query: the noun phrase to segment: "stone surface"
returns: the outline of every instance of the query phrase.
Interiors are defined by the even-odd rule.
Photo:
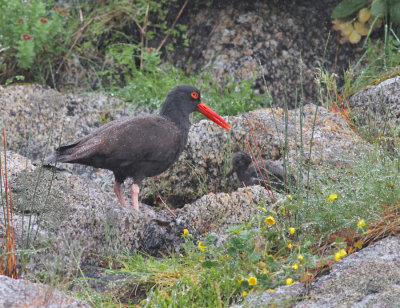
[[[327,275],[320,277],[312,283],[308,292],[300,282],[290,286],[279,287],[276,292],[251,293],[243,304],[233,307],[256,307],[274,305],[281,307],[313,308],[322,307],[326,308],[335,307],[400,307],[400,237],[389,237],[375,243],[370,246],[348,256],[333,264],[332,268]]]
[[[57,290],[53,287],[20,279],[15,280],[5,276],[0,275],[0,307],[25,307],[60,308],[90,307],[89,305],[79,300],[69,296]]]
[[[274,106],[284,106],[285,100],[293,109],[296,101],[296,94],[302,89],[305,103],[316,102],[318,95],[318,87],[313,81],[320,67],[327,68],[330,73],[337,73],[338,83],[342,82],[343,71],[347,69],[350,62],[359,58],[361,45],[339,44],[338,34],[332,30],[330,14],[340,0],[305,1],[295,0],[243,1],[236,0],[232,1],[201,1],[189,4],[179,22],[188,25],[189,47],[175,48],[174,62],[188,71],[207,71],[223,88],[233,80],[237,81],[256,77],[255,87],[257,92],[269,91],[274,99]]]
[[[356,93],[350,98],[349,103],[351,110],[351,116],[357,128],[361,133],[369,137],[379,137],[384,136],[381,141],[387,143],[390,149],[400,155],[400,128],[400,77],[398,76],[384,81],[377,85],[369,86],[365,89]]]
[[[101,121],[112,120],[138,113],[131,104],[126,105],[119,99],[101,94],[92,93],[85,95],[62,94],[55,90],[35,84],[4,87],[0,87],[0,122],[6,129],[7,148],[35,160],[41,159],[46,150],[51,151],[60,141],[67,142],[82,137],[101,125]],[[0,139],[3,145],[3,138],[2,133]]]
[[[191,202],[207,192],[231,191],[237,188],[239,183],[225,176],[230,168],[231,153],[241,150],[249,151],[245,139],[249,140],[256,157],[259,159],[255,145],[259,148],[263,159],[282,161],[286,145],[289,169],[297,172],[301,165],[304,171],[304,165],[310,161],[312,170],[317,171],[322,164],[338,168],[350,165],[353,161],[358,159],[363,153],[373,148],[354,132],[346,119],[322,107],[317,110],[315,105],[310,104],[303,107],[288,111],[286,123],[284,109],[274,108],[257,110],[241,115],[227,118],[228,123],[233,127],[228,133],[220,129],[215,124],[208,121],[202,121],[192,126],[187,147],[176,163],[163,174],[144,181],[143,194],[144,199],[151,203],[151,199],[146,199],[146,195],[156,192],[160,194],[174,205],[178,205]],[[309,156],[312,139],[311,159]],[[295,177],[299,177],[297,173],[293,173]]]
[[[269,202],[268,194],[261,186],[255,186],[239,190],[230,194],[224,193],[206,195],[195,202],[175,211],[176,217],[165,209],[155,208],[142,204],[140,212],[120,206],[114,195],[102,190],[95,182],[66,172],[57,172],[39,167],[31,171],[18,173],[12,172],[10,178],[13,195],[14,221],[16,249],[27,248],[24,244],[29,234],[31,239],[28,248],[35,251],[29,254],[27,267],[31,273],[45,272],[49,273],[76,269],[76,264],[85,265],[98,265],[104,257],[115,256],[124,250],[132,253],[140,251],[155,255],[172,251],[179,251],[179,244],[183,241],[182,237],[183,229],[188,228],[197,239],[207,231],[224,228],[247,221],[257,212],[257,204],[263,201]],[[8,158],[9,163],[19,170],[24,168],[17,162],[25,163],[17,154]],[[0,238],[4,235],[0,228]]]
[[[345,119],[321,106],[316,116],[316,105],[309,105],[288,111],[286,123],[284,110],[279,108],[260,109],[240,116],[226,118],[233,128],[228,132],[210,121],[204,120],[191,126],[188,144],[177,162],[166,172],[156,177],[144,180],[141,186],[140,200],[148,204],[161,203],[156,197],[160,195],[171,207],[181,207],[185,204],[191,203],[206,194],[232,191],[239,187],[239,181],[224,177],[230,168],[231,153],[241,150],[248,150],[246,139],[250,142],[258,159],[258,153],[254,145],[258,146],[261,152],[261,158],[275,161],[279,163],[283,162],[286,144],[290,170],[298,170],[298,166],[310,161],[313,169],[318,169],[320,164],[326,163],[337,168],[350,163],[362,153],[372,148],[367,143],[357,136]],[[122,102],[106,96],[94,94],[93,96],[64,95],[50,89],[32,85],[3,88],[0,94],[0,107],[6,111],[0,114],[0,120],[6,124],[7,143],[8,149],[32,158],[37,161],[43,157],[46,150],[52,150],[60,143],[66,143],[81,137],[99,126],[99,120],[105,111],[109,119],[116,119],[126,115],[142,112],[142,111],[121,106]],[[59,164],[62,168],[96,181],[104,191],[111,192],[114,179],[112,172],[74,164]],[[311,161],[308,157],[311,137],[313,138]],[[52,112],[57,104],[56,113]],[[296,178],[303,175],[293,174]],[[32,125],[32,113],[35,114]]]
[[[0,87],[0,122],[5,128],[7,144],[7,149],[18,153],[33,160],[35,164],[40,164],[41,160],[60,144],[71,142],[86,135],[101,125],[103,121],[113,120],[128,116],[148,113],[150,110],[140,107],[135,107],[116,98],[102,94],[94,93],[80,95],[64,94],[49,88],[38,85],[17,85],[19,86]],[[87,177],[95,180],[105,186],[113,181],[112,173],[85,166],[64,164],[63,168],[78,174],[83,174]],[[3,134],[0,135],[1,149],[3,148]]]

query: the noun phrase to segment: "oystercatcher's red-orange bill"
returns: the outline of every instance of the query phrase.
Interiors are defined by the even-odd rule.
[[[202,102],[198,105],[199,112],[201,113],[220,126],[228,130],[232,127],[224,120],[223,120],[221,116],[220,116],[210,108]]]

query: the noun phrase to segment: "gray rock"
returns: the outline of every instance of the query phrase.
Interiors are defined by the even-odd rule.
[[[6,128],[7,149],[18,153],[33,160],[37,164],[60,144],[71,142],[86,135],[101,125],[103,121],[113,120],[129,116],[147,113],[151,111],[141,107],[135,107],[130,104],[126,104],[120,99],[102,94],[94,93],[78,95],[70,94],[62,94],[52,89],[38,85],[17,85],[19,86],[0,87],[0,122]],[[107,187],[113,180],[112,172],[104,171],[89,167],[79,165],[63,164],[62,168],[72,171],[77,174],[83,174],[88,177]],[[0,133],[1,146],[3,143],[3,137]]]
[[[400,118],[400,77],[398,76],[387,80],[375,86],[370,86],[363,90],[355,94],[350,98],[349,103],[351,110],[351,117],[358,129],[364,134],[368,136],[377,137],[384,136],[389,138],[389,140],[384,140],[389,143],[389,149],[395,150],[399,154]]]
[[[262,187],[256,186],[239,190],[230,194],[224,193],[206,195],[195,202],[175,211],[176,218],[166,210],[152,208],[143,204],[140,212],[127,208],[121,207],[114,196],[104,191],[93,181],[65,172],[56,172],[38,167],[31,171],[17,173],[12,171],[10,178],[13,195],[15,238],[17,249],[34,249],[32,253],[27,254],[29,262],[26,266],[30,273],[46,272],[50,273],[67,271],[76,269],[76,265],[98,265],[103,257],[119,255],[123,250],[133,253],[140,250],[156,256],[162,252],[167,253],[173,250],[178,251],[182,238],[183,229],[187,228],[197,238],[207,231],[226,228],[249,220],[257,212],[257,204],[264,201],[268,204],[268,196]],[[21,170],[26,164],[19,155],[15,154],[7,158],[11,166],[16,166],[16,170]],[[29,245],[25,245],[28,234],[30,238]],[[0,237],[4,236],[3,229],[0,229]]]
[[[299,165],[304,170],[309,162],[314,174],[317,174],[321,165],[328,165],[335,168],[349,166],[366,152],[371,150],[372,146],[358,136],[351,128],[347,120],[320,106],[316,115],[316,105],[309,104],[300,109],[289,110],[288,114],[287,127],[285,123],[285,111],[279,108],[257,110],[227,119],[232,128],[228,133],[209,121],[201,121],[192,126],[187,147],[173,167],[160,175],[144,181],[142,198],[151,202],[149,196],[155,192],[161,192],[164,197],[173,204],[178,205],[191,202],[204,194],[211,192],[232,191],[238,187],[240,183],[224,177],[230,168],[230,160],[233,152],[244,150],[248,151],[245,139],[249,140],[257,160],[259,156],[254,144],[261,150],[261,158],[268,160],[283,160],[285,146],[285,135],[287,135],[287,152],[289,171],[298,179],[299,175],[293,172],[299,170]],[[311,138],[313,138],[311,157],[309,157]],[[300,178],[306,175],[300,174]]]
[[[312,307],[400,307],[400,237],[388,237],[366,248],[343,259],[339,262],[335,263],[329,275],[322,277],[312,284],[310,293],[311,299],[301,303],[295,306],[301,308]]]
[[[302,88],[303,101],[308,103],[318,101],[318,88],[314,81],[316,70],[322,66],[327,68],[330,73],[335,73],[340,76],[337,82],[341,83],[343,72],[347,68],[350,62],[359,58],[360,50],[355,46],[348,43],[340,46],[333,33],[330,15],[338,0],[308,1],[283,1],[279,0],[259,1],[235,1],[214,1],[211,6],[203,5],[197,12],[187,11],[189,16],[183,15],[179,21],[188,25],[189,46],[176,49],[172,57],[175,63],[188,71],[207,71],[223,88],[232,78],[236,81],[256,77],[255,88],[261,92],[269,91],[274,99],[274,106],[284,106],[286,101],[291,108],[295,107],[296,97]]]
[[[229,133],[206,119],[191,126],[189,140],[185,150],[177,162],[166,172],[156,177],[145,180],[141,188],[140,200],[149,204],[160,201],[155,197],[159,195],[174,207],[181,207],[196,200],[207,193],[229,192],[238,188],[240,184],[224,177],[230,167],[230,157],[234,151],[247,150],[246,139],[251,143],[257,158],[282,162],[285,150],[285,137],[287,133],[287,157],[289,157],[289,171],[298,170],[298,166],[310,162],[316,171],[323,162],[335,167],[347,165],[362,153],[372,148],[355,134],[345,119],[324,108],[319,107],[314,130],[313,126],[316,107],[312,104],[288,112],[287,127],[285,123],[285,113],[283,109],[261,109],[235,117],[229,117],[228,122],[233,126]],[[53,90],[32,85],[1,88],[0,97],[0,108],[4,108],[5,112],[0,114],[0,120],[4,122],[7,130],[7,145],[9,149],[37,160],[43,156],[46,150],[54,149],[59,143],[66,143],[81,137],[100,125],[99,119],[105,112],[110,119],[117,119],[130,113],[141,112],[121,106],[122,102],[114,98],[96,94],[88,96],[63,95]],[[112,192],[113,174],[109,171],[73,164],[60,164],[61,167],[94,180],[107,192]],[[312,157],[308,158],[311,136],[313,136]],[[261,157],[258,156],[254,143],[261,149]],[[297,178],[304,175],[293,174]],[[300,120],[303,124],[300,130]],[[254,134],[255,143],[251,135]]]
[[[31,307],[54,308],[63,307],[63,308],[86,307],[91,307],[82,301],[69,296],[57,290],[53,287],[20,279],[12,279],[8,277],[0,275],[0,307]]]
[[[233,307],[262,307],[272,305],[280,307],[314,308],[321,307],[327,308],[334,307],[400,307],[400,237],[389,237],[375,243],[370,246],[348,256],[333,264],[332,268],[328,274],[317,279],[308,291],[300,282],[290,286],[279,287],[276,292],[262,292],[250,294],[243,304]]]

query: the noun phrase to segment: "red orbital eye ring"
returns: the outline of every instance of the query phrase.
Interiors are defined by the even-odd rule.
[[[197,100],[199,98],[199,94],[196,92],[191,92],[191,97]]]

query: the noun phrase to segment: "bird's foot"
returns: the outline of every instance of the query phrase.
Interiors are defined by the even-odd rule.
[[[118,182],[115,182],[114,185],[114,191],[119,201],[122,206],[127,207],[127,205],[124,198],[122,191],[122,184]]]
[[[133,208],[137,211],[139,211],[139,206],[138,197],[140,190],[139,186],[136,184],[132,184],[131,188],[132,196],[132,202]]]

